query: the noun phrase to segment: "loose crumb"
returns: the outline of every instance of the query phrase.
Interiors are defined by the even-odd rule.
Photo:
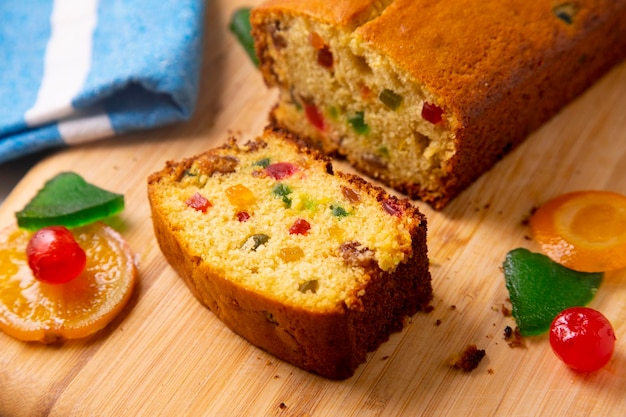
[[[469,372],[475,369],[486,355],[485,350],[479,349],[474,344],[470,344],[459,354],[455,355],[450,362],[451,366],[456,368],[461,369],[466,372]]]
[[[511,309],[507,306],[504,304],[501,305],[501,310],[502,314],[506,317],[510,317],[511,315]]]
[[[283,402],[282,401],[279,405],[279,408],[284,410],[285,409],[287,408],[287,405]]]
[[[511,348],[526,347],[525,342],[517,326],[513,330],[510,326],[506,326],[504,330],[504,338],[505,340]]]

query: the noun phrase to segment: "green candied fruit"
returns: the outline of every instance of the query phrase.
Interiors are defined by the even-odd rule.
[[[255,251],[261,246],[268,242],[270,238],[267,234],[255,234],[250,236],[245,240],[241,246],[241,249],[248,251]]]
[[[124,195],[110,192],[88,183],[79,175],[73,172],[63,172],[46,182],[44,186],[24,208],[15,214],[19,228],[34,231],[51,225],[65,226],[69,228],[86,225],[116,214],[124,210]]]
[[[393,91],[389,89],[384,89],[379,96],[379,100],[386,106],[394,111],[398,109],[401,104],[403,99],[402,96],[397,94]]]
[[[263,158],[253,163],[253,166],[258,166],[262,168],[267,168],[271,163],[271,162],[270,158]]]
[[[343,207],[339,206],[331,205],[330,208],[331,212],[333,216],[341,218],[343,217],[347,217],[349,214]]]
[[[592,300],[598,289],[603,279],[603,273],[587,273],[571,270],[553,261],[545,255],[538,253],[534,253],[522,247],[511,251],[507,254],[503,266],[506,286],[508,290],[512,306],[512,314],[522,335],[526,336],[537,335],[547,331],[556,315],[567,308],[577,306],[584,306]]]
[[[386,146],[382,146],[378,148],[378,155],[380,155],[382,157],[387,158],[390,156],[390,152],[388,147]]]
[[[289,196],[293,192],[291,188],[287,185],[282,183],[279,183],[274,186],[272,190],[272,194],[277,198],[281,198],[285,204],[287,208],[291,208],[292,200]]]
[[[332,119],[336,121],[338,119],[339,115],[339,110],[334,106],[329,106],[327,110],[327,112],[331,118]]]
[[[364,111],[359,111],[353,116],[348,118],[348,121],[354,130],[359,134],[365,135],[369,133],[370,131],[369,125],[366,124],[364,118]]]
[[[320,203],[308,194],[304,194],[300,196],[300,198],[299,203],[297,209],[300,210],[308,210],[314,212],[316,212],[318,207]]]
[[[229,23],[229,30],[237,39],[252,62],[257,67],[259,67],[259,62],[254,45],[254,39],[251,32],[252,28],[250,20],[251,8],[249,7],[243,7],[236,10],[233,14]]]
[[[303,293],[305,293],[309,291],[314,294],[316,293],[319,287],[319,283],[318,280],[308,280],[300,284],[298,290]]]
[[[569,25],[573,24],[574,18],[578,11],[578,7],[575,3],[571,2],[564,2],[553,7],[553,12],[555,16],[564,22]]]

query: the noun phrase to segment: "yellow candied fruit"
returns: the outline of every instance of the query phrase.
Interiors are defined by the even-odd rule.
[[[297,261],[302,258],[304,254],[303,250],[299,247],[295,246],[296,247],[290,247],[282,248],[279,253],[281,259],[286,262],[293,262]]]
[[[330,227],[329,226],[328,230],[330,237],[336,241],[341,242],[344,240],[344,232],[342,228],[336,225],[334,225]]]
[[[248,208],[253,205],[256,201],[254,194],[248,188],[241,184],[237,184],[226,189],[226,194],[231,204],[239,209],[244,209]]]

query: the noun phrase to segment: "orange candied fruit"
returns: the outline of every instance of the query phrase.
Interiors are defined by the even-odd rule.
[[[226,189],[226,194],[231,204],[239,209],[243,210],[251,206],[256,202],[256,198],[250,189],[241,184],[237,184]]]
[[[283,261],[288,262],[294,262],[300,260],[304,255],[303,250],[299,247],[295,246],[293,247],[288,247],[280,249],[279,255]]]
[[[583,272],[603,272],[626,268],[626,196],[611,191],[576,191],[553,198],[536,210],[530,218],[530,226],[535,240],[541,245],[542,249],[552,260],[571,269]]]
[[[71,230],[76,240],[86,253],[87,261],[85,269],[78,277],[64,284],[47,284],[36,279],[28,265],[26,253],[26,247],[33,233],[22,229],[6,228],[0,232],[0,326],[0,330],[19,340],[50,343],[62,340],[86,337],[102,329],[124,308],[131,296],[137,273],[132,253],[126,242],[116,231],[100,222]]]
[[[320,50],[326,46],[326,45],[322,37],[316,32],[311,32],[310,37],[310,42],[311,44],[315,50]]]

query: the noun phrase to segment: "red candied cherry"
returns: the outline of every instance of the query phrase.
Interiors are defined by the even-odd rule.
[[[310,229],[311,227],[309,223],[306,220],[299,218],[294,223],[290,228],[289,231],[290,234],[306,235]]]
[[[550,344],[555,353],[566,365],[575,370],[583,372],[590,372],[598,370],[607,364],[613,355],[616,337],[612,325],[604,315],[598,311],[587,307],[571,307],[558,314],[553,321],[550,328]]]
[[[186,204],[190,207],[196,210],[201,212],[206,213],[207,209],[212,206],[211,202],[205,197],[200,194],[201,193],[195,192],[187,201],[186,199]]]
[[[312,104],[305,104],[304,108],[307,119],[314,127],[321,131],[326,131],[326,126],[324,118],[321,112],[318,107]]]
[[[298,167],[293,164],[288,162],[279,162],[270,165],[265,169],[266,173],[271,177],[277,180],[280,180],[291,176],[298,171]]]
[[[433,124],[437,124],[442,121],[443,109],[433,104],[426,102],[424,102],[421,114],[422,118],[423,118]]]
[[[50,226],[41,229],[34,233],[27,245],[26,252],[28,263],[36,279],[51,284],[60,284],[68,282],[79,276],[85,268],[86,264],[86,256],[85,252],[78,244],[74,238],[73,234],[64,226]]]
[[[237,211],[236,216],[239,222],[245,222],[249,220],[251,216],[250,215],[249,213],[245,212],[238,212]]]

